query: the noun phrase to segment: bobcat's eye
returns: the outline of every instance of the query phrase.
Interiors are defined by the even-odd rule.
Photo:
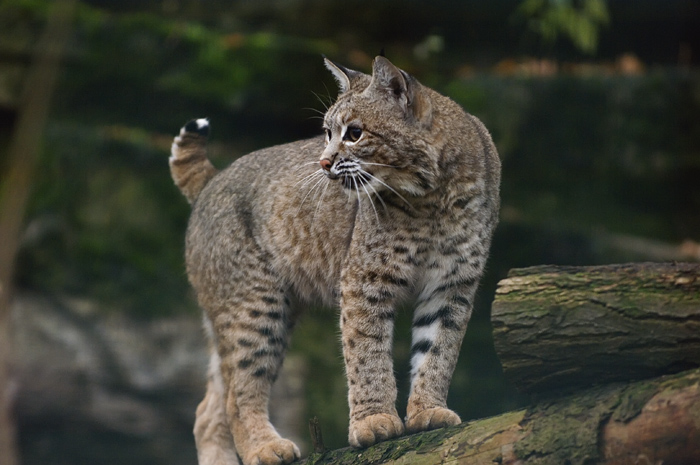
[[[362,134],[362,129],[354,126],[351,126],[347,128],[343,137],[343,140],[352,142],[356,142],[361,138]]]

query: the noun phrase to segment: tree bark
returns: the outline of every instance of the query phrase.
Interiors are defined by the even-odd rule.
[[[512,270],[508,277],[500,282],[492,308],[495,347],[507,378],[520,390],[527,393],[562,392],[595,384],[648,378],[700,366],[700,264],[679,263],[671,264],[635,264],[589,267],[560,267],[546,266]]]
[[[612,465],[653,464],[675,465],[700,463],[700,369],[675,375],[623,385],[596,387],[570,397],[540,403],[529,408],[453,427],[391,440],[363,450],[347,448],[310,456],[299,463],[306,465],[377,465],[381,464],[408,465],[432,465],[442,463],[478,465],[495,464],[523,465],[600,464]]]
[[[47,117],[50,99],[58,73],[60,58],[70,30],[69,24],[76,4],[75,0],[64,0],[55,3],[49,12],[49,21],[41,39],[37,44],[35,61],[29,70],[24,87],[17,126],[9,147],[7,161],[8,173],[3,176],[0,191],[0,416],[0,465],[14,465],[19,463],[12,409],[15,387],[10,372],[11,348],[10,307],[14,262],[18,249],[25,208],[31,188],[31,183],[42,131]]]

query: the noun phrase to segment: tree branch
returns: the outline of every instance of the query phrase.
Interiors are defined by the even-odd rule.
[[[18,249],[25,208],[29,195],[42,132],[47,117],[50,100],[58,74],[60,59],[70,31],[70,24],[76,4],[75,0],[63,0],[55,3],[51,9],[46,30],[37,44],[35,60],[28,72],[20,105],[19,118],[8,152],[8,171],[3,177],[0,192],[0,274],[0,465],[14,465],[19,463],[16,443],[14,423],[12,419],[12,385],[9,367],[11,355],[9,320],[9,315],[14,263]]]

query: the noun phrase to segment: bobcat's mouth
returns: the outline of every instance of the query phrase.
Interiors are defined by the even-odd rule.
[[[363,186],[370,182],[372,176],[368,173],[364,171],[356,161],[340,158],[327,172],[327,176],[331,179],[337,179],[339,178],[344,188],[351,190],[360,190],[362,186]]]

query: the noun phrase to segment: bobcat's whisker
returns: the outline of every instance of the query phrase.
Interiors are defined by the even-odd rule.
[[[361,169],[360,168],[360,172],[365,175],[375,180],[384,186],[391,191],[407,204],[413,210],[413,206],[400,194],[394,189],[390,186],[377,177]]]
[[[300,186],[300,190],[308,188],[311,186],[310,191],[312,191],[316,184],[317,184],[324,178],[321,176],[315,176],[308,179]]]
[[[326,179],[326,183],[325,186],[322,191],[318,201],[317,206],[314,212],[313,219],[314,222],[323,200],[331,183],[330,180]]]
[[[323,180],[325,178],[322,176],[318,176],[317,180],[313,179],[309,179],[301,188],[308,187],[308,185],[312,183],[311,182],[315,181],[314,183],[309,189],[306,195],[302,201],[303,204],[303,202],[309,194],[311,194]]]
[[[318,93],[312,91],[313,94],[322,105],[326,111],[328,110],[330,105],[329,104],[328,102],[324,101]],[[325,112],[322,113],[325,115]],[[318,110],[319,112],[321,111],[319,110]]]
[[[305,110],[311,111],[315,113],[318,113],[321,117],[322,119],[325,115],[325,112],[322,111],[315,108],[310,107],[306,107],[302,109]]]
[[[314,171],[308,174],[303,177],[295,184],[294,183],[295,187],[299,182],[301,182],[305,180],[310,176],[312,176],[316,174],[319,170],[314,170]],[[303,166],[297,166],[295,169],[297,172],[302,170],[305,167]]]
[[[371,189],[376,196],[378,200],[382,203],[385,213],[387,212],[387,208],[385,203],[382,198],[380,194],[371,184],[371,183],[368,182],[364,184]]]
[[[357,180],[359,184],[360,184],[367,195],[369,201],[373,211],[374,211],[375,217],[377,221],[378,226],[379,224],[379,219],[377,211],[374,205],[374,203],[370,194],[366,187],[365,188],[366,182],[360,177],[358,177]]]
[[[303,183],[300,187],[302,188],[309,184],[313,179],[314,177],[319,176],[323,176],[323,172],[321,168],[304,177],[294,184],[295,188],[298,184]]]
[[[395,168],[399,168],[398,166],[386,164],[376,163],[369,162],[363,161],[359,161],[360,164],[363,165],[378,166]]]
[[[294,169],[296,171],[300,171],[304,169],[306,167],[310,165],[317,165],[318,167],[319,162],[317,161],[310,161],[308,162],[302,163],[297,165]]]
[[[358,213],[358,217],[362,218],[361,217],[361,199],[359,190],[357,182],[357,180],[355,176],[351,176],[351,178],[355,187],[355,190],[357,195]]]
[[[302,200],[297,211],[297,215],[299,214],[306,200],[311,193],[315,191],[318,187],[326,178],[321,174],[322,175],[319,179],[308,191]]]
[[[322,111],[311,107],[304,107],[303,110],[312,112],[313,114],[307,118],[310,120],[318,119],[323,121],[325,117],[325,112]]]

